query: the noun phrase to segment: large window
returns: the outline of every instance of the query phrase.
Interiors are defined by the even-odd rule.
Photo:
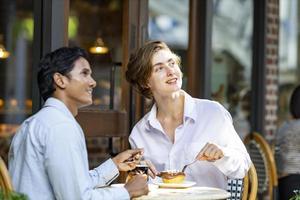
[[[4,143],[15,131],[22,121],[31,114],[32,110],[31,90],[32,86],[31,84],[32,74],[32,52],[33,30],[33,6],[32,1],[18,1],[14,0],[8,1],[4,1],[0,0],[0,11],[1,15],[0,20],[0,98],[0,137],[1,155],[6,159],[8,144]]]
[[[100,109],[106,109],[113,108],[118,109],[120,105],[120,94],[121,92],[120,87],[121,69],[120,64],[122,60],[122,1],[120,0],[107,1],[99,0],[72,0],[70,3],[69,30],[69,46],[80,46],[88,51],[93,71],[93,77],[97,83],[97,85],[93,92],[93,105],[89,108]]]
[[[149,0],[149,36],[150,40],[159,40],[163,41],[168,44],[172,51],[173,51],[181,57],[182,61],[182,68],[184,75],[185,75],[187,60],[188,38],[188,34],[189,26],[188,28],[189,20],[189,0]],[[186,88],[186,76],[183,76],[183,88]]]
[[[213,26],[212,43],[212,67],[211,84],[212,98],[225,106],[230,112],[233,118],[235,128],[241,137],[242,139],[250,130],[250,113],[251,83],[252,49],[253,15],[253,0],[247,0],[241,1],[237,0],[214,0]],[[235,8],[233,13],[231,8]]]
[[[279,106],[278,123],[280,126],[282,122],[290,118],[289,107],[289,103],[292,90],[299,84],[300,65],[299,58],[299,28],[299,0],[290,0],[288,1],[280,1],[280,28],[279,51]]]

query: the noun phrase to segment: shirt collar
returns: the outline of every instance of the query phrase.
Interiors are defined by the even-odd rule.
[[[184,105],[184,118],[190,118],[194,121],[196,121],[196,117],[197,115],[195,105],[196,107],[195,99],[191,97],[188,93],[184,92],[185,96]]]
[[[195,105],[195,99],[191,97],[188,93],[184,92],[184,97],[185,95],[184,102],[184,124],[187,118],[189,118],[193,120],[195,123],[197,114],[196,112]],[[156,117],[157,111],[157,109],[156,102],[152,107],[149,113],[148,117],[146,117],[147,125],[146,127],[149,131],[151,127],[155,128],[159,128],[160,126],[158,121]]]
[[[60,100],[56,98],[52,97],[51,97],[47,99],[43,107],[43,108],[47,107],[51,107],[55,108],[60,111],[69,118],[73,118],[74,120],[74,117],[71,112],[64,103]]]

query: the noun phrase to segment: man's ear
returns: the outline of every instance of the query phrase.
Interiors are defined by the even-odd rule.
[[[55,73],[53,76],[53,79],[56,86],[62,89],[64,89],[66,86],[66,81],[67,83],[66,77],[59,73]]]

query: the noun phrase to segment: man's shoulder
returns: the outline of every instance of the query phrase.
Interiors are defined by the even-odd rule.
[[[57,124],[70,122],[74,122],[72,120],[65,115],[64,114],[64,113],[54,108],[50,107],[44,107],[38,112],[30,118],[27,120],[34,122],[32,121],[36,121],[40,123],[45,126],[49,126],[50,128],[56,125]]]

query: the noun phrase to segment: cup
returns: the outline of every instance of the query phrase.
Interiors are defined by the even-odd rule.
[[[135,169],[132,170],[128,172],[128,177],[127,175],[126,182],[127,182],[132,179],[135,175],[140,174],[145,174],[147,175],[147,179],[148,177],[147,172],[149,168],[147,164],[137,164]]]

